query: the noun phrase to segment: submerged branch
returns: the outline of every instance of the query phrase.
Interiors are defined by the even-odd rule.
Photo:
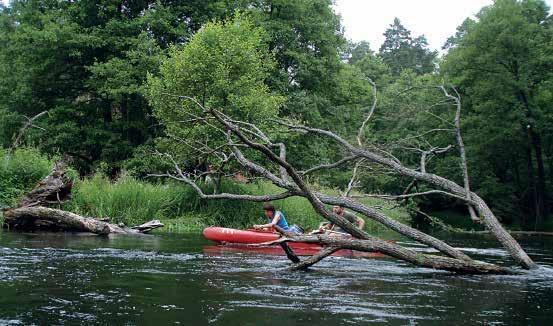
[[[317,235],[315,236],[296,236],[284,238],[280,241],[312,243],[322,245],[327,247],[312,257],[300,263],[293,266],[292,270],[304,269],[314,264],[324,258],[341,249],[347,249],[368,252],[379,252],[411,263],[417,266],[450,271],[460,273],[483,274],[515,274],[516,272],[510,269],[493,264],[472,260],[468,261],[427,254],[423,254],[379,239],[362,239],[346,238],[324,235]]]
[[[13,152],[21,143],[24,135],[28,128],[36,128],[44,131],[46,130],[42,128],[35,125],[34,126],[34,121],[46,114],[48,114],[48,111],[43,111],[30,118],[26,116],[24,117],[28,120],[27,121],[19,130],[17,135],[14,140],[9,150],[9,152]]]

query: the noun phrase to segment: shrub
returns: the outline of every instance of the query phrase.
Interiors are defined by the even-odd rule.
[[[113,222],[129,225],[136,225],[155,218],[163,220],[167,226],[163,230],[170,232],[197,232],[208,226],[223,226],[237,228],[245,228],[255,224],[266,223],[260,203],[232,200],[201,200],[193,189],[183,184],[174,182],[152,183],[138,180],[125,173],[114,183],[100,173],[75,184],[73,199],[65,208],[79,214],[100,217],[110,217]],[[294,197],[275,202],[276,208],[284,212],[290,224],[297,224],[306,229],[316,228],[323,220],[315,211],[305,198]],[[222,183],[223,192],[242,194],[266,194],[279,192],[278,187],[266,182],[247,184],[234,183],[227,180]],[[385,212],[394,218],[404,220],[408,219],[408,215],[404,210],[390,209]],[[366,228],[369,232],[381,232],[384,228],[367,219]],[[386,206],[381,200],[371,199],[364,199],[365,204]],[[204,184],[204,191],[209,194],[213,190]],[[321,189],[328,193],[337,193],[337,190]]]
[[[8,153],[7,149],[0,149],[0,207],[8,207],[14,205],[21,196],[31,189],[39,181],[49,173],[53,165],[53,160],[42,154],[37,149],[31,148],[21,148],[16,150],[12,153]]]

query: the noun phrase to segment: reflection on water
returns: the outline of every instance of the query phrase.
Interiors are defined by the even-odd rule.
[[[391,325],[420,324],[544,324],[553,322],[553,239],[525,239],[524,244],[529,252],[542,266],[538,271],[515,276],[465,276],[411,266],[393,259],[360,259],[333,257],[324,261],[308,272],[282,272],[288,263],[285,257],[235,252],[203,253],[203,247],[209,244],[197,236],[170,235],[137,237],[121,236],[111,238],[58,234],[25,234],[0,232],[0,325],[101,324],[121,325],[178,324],[203,325],[209,324],[240,325],[310,325],[322,323],[326,325],[359,325],[371,322]],[[489,239],[473,236],[454,244],[471,255],[497,262],[507,259],[505,252]],[[424,247],[410,245],[418,250],[427,251]]]

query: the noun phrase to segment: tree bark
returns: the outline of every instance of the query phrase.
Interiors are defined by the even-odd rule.
[[[410,177],[448,191],[457,196],[465,199],[470,204],[476,207],[478,215],[482,217],[484,223],[490,231],[506,249],[514,260],[523,267],[529,269],[534,269],[538,267],[526,253],[514,238],[504,229],[488,206],[478,195],[473,192],[470,193],[470,198],[466,198],[466,192],[464,188],[456,183],[443,177],[431,173],[418,171],[405,166],[398,162],[371,151],[356,147],[352,145],[342,138],[329,131],[302,126],[287,126],[322,135],[333,139],[341,145],[352,154],[389,168],[399,175]],[[350,234],[357,236],[353,233]]]
[[[357,212],[374,220],[386,226],[402,235],[429,246],[453,258],[464,260],[471,260],[471,258],[459,250],[452,247],[446,243],[436,238],[418,230],[395,220],[390,218],[376,210],[365,206],[353,200],[341,197],[334,197],[321,194],[317,194],[323,203],[333,205],[339,205]]]
[[[29,192],[21,199],[17,205],[17,207],[33,206],[40,205],[47,206],[53,204],[61,204],[70,194],[72,187],[72,180],[65,175],[65,167],[66,169],[68,159],[64,158],[54,164],[54,166],[49,174],[43,179]]]
[[[453,96],[449,94],[443,86],[441,88],[446,96],[454,101],[456,105],[456,112],[454,121],[456,138],[458,146],[459,154],[460,161],[463,178],[463,185],[467,199],[470,200],[471,194],[467,160],[466,157],[466,153],[461,131],[461,102],[460,95],[457,93],[457,96]],[[477,216],[475,211],[471,204],[467,203],[467,207],[472,221],[479,221],[479,217]],[[457,92],[455,88],[453,89]],[[423,170],[422,172],[427,172]]]
[[[286,242],[281,242],[280,245],[281,247],[284,251],[288,259],[292,261],[294,263],[300,263],[300,259],[288,245]],[[283,236],[286,236],[287,232],[279,226],[274,224],[273,228]]]
[[[89,232],[97,234],[104,235],[111,233],[108,223],[89,218],[85,218],[76,214],[66,211],[39,206],[35,207],[24,207],[8,210],[4,213],[4,222],[10,229],[23,230],[30,230],[43,229],[82,232]]]
[[[512,274],[516,272],[507,268],[483,262],[473,260],[469,261],[456,259],[445,257],[420,253],[385,241],[377,240],[346,239],[339,237],[324,235],[316,236],[295,236],[284,240],[296,242],[317,243],[328,247],[317,254],[291,268],[292,270],[304,269],[310,266],[340,249],[347,249],[368,252],[380,252],[389,256],[409,262],[417,266],[450,271],[459,273],[482,274]]]
[[[323,259],[331,255],[335,252],[341,249],[340,248],[340,247],[331,246],[325,248],[318,253],[300,262],[296,262],[296,264],[289,268],[287,269],[291,271],[306,270],[313,265],[317,263]]]
[[[21,207],[4,211],[4,223],[9,229],[18,230],[42,230],[57,231],[80,232],[88,232],[100,235],[115,234],[140,234],[147,233],[156,228],[163,227],[163,224],[156,220],[151,221],[138,226],[129,228],[102,221],[89,217],[85,217],[63,210],[39,206]]]
[[[28,193],[22,198],[15,208],[4,210],[4,217],[3,226],[15,230],[42,230],[59,231],[82,232],[89,232],[101,235],[112,234],[142,234],[163,226],[161,222],[155,220],[130,228],[113,224],[88,217],[84,217],[73,213],[58,209],[48,207],[48,206],[59,205],[70,196],[72,185],[72,180],[65,175],[65,168],[67,164],[67,159],[63,159],[55,163],[50,173],[42,180]]]

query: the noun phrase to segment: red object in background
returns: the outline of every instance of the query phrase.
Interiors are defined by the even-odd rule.
[[[223,252],[249,252],[276,255],[285,255],[284,251],[280,246],[252,247],[248,247],[247,244],[257,244],[277,240],[281,235],[270,230],[242,230],[219,227],[209,227],[203,230],[204,237],[209,240],[219,243],[221,245],[215,246],[208,246],[204,247],[204,253],[209,254],[219,254]],[[301,256],[311,255],[315,254],[325,247],[316,244],[297,242],[288,242],[289,247],[293,250],[296,255]],[[341,249],[333,254],[333,256],[362,257],[384,257],[384,254],[378,252],[374,253],[360,252],[347,249]]]

